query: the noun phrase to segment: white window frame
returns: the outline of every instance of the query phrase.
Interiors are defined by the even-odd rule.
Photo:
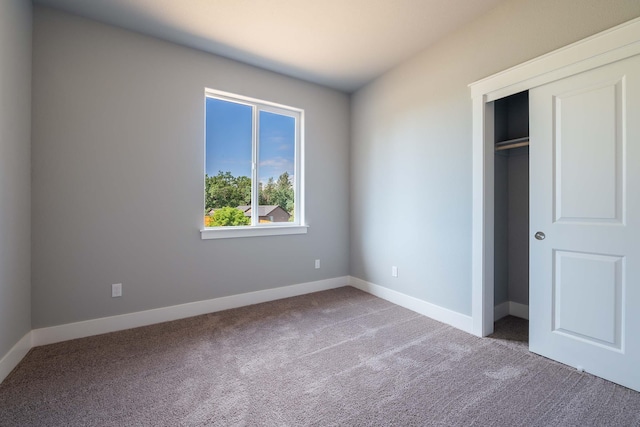
[[[205,113],[206,111],[206,98],[212,98],[245,105],[252,107],[252,170],[251,225],[245,226],[205,227],[201,228],[201,239],[212,239],[299,234],[307,234],[307,227],[304,215],[305,208],[304,191],[304,110],[288,106],[222,91],[205,88]],[[287,223],[259,224],[259,186],[258,182],[259,162],[259,137],[260,113],[262,111],[295,118],[295,140],[294,161],[295,165],[294,190],[294,222]],[[205,141],[205,164],[203,170],[203,176],[206,172],[206,139]],[[204,186],[203,188],[203,212],[204,210]]]

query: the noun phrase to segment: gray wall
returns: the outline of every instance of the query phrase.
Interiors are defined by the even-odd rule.
[[[31,3],[23,0],[1,0],[0,6],[0,237],[0,359],[31,329],[30,274],[30,223],[31,219],[30,202],[30,190],[31,74]]]
[[[636,0],[516,0],[506,2],[425,51],[393,69],[356,93],[352,99],[351,190],[351,275],[467,315],[471,315],[472,113],[468,84],[636,17],[640,16],[640,3]],[[390,265],[398,265],[399,278],[391,278]]]
[[[34,15],[33,116],[33,328],[43,327],[342,276],[349,274],[349,173],[349,97],[345,94],[211,55],[40,7]],[[204,87],[222,90],[302,108],[306,114],[306,205],[309,233],[304,235],[214,240],[201,240],[199,231],[203,224]],[[110,284],[122,282],[124,297],[111,299]],[[322,260],[320,271],[313,268],[316,257]]]

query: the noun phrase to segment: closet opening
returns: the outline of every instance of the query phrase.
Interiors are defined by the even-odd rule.
[[[525,91],[494,101],[494,138],[495,146],[494,173],[494,332],[492,337],[507,340],[528,343],[529,265],[529,114],[528,91]]]

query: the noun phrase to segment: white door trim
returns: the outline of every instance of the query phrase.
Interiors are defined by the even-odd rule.
[[[472,310],[473,334],[480,336],[489,335],[493,330],[494,307],[493,282],[493,231],[494,173],[493,116],[492,101],[616,61],[640,54],[640,17],[575,43],[473,83],[469,85],[473,102],[473,114],[472,191],[473,195],[472,212]]]

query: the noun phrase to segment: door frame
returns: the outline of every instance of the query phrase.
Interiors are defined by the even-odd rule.
[[[640,54],[640,17],[499,73],[470,84],[473,108],[472,173],[472,333],[480,337],[493,333],[494,313],[494,149],[493,101],[517,93],[610,63]]]

